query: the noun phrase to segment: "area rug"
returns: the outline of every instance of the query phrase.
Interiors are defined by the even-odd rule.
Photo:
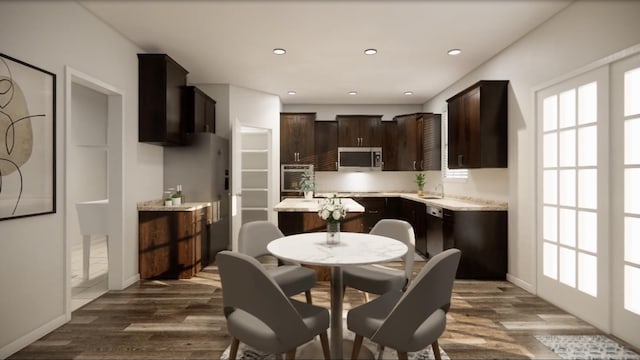
[[[574,335],[570,336],[536,335],[535,338],[563,359],[601,359],[620,360],[624,359],[629,360],[640,360],[640,355],[624,347],[608,337],[600,335]]]

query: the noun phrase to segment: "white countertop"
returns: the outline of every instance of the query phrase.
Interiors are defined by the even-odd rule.
[[[314,198],[310,199],[298,198],[287,198],[282,201],[273,207],[273,211],[284,212],[318,212],[320,205],[326,198]],[[342,203],[348,212],[364,212],[365,208],[354,200],[350,198],[340,197]]]
[[[152,200],[138,203],[137,206],[138,211],[192,211],[200,209],[211,206],[211,202],[186,202],[180,205],[165,206],[162,200]]]
[[[312,265],[324,265],[335,266],[371,264],[393,260],[401,257],[408,251],[408,247],[400,241],[387,237],[362,233],[340,232],[341,242],[333,246],[326,244],[326,232],[316,232],[291,235],[274,240],[267,245],[268,251],[275,256],[285,260]]]
[[[343,193],[338,192],[326,193],[320,192],[319,196],[331,194],[335,194],[339,197],[398,197],[415,201],[455,211],[504,211],[508,210],[508,204],[500,202],[465,199],[449,197],[440,198],[431,194],[426,194],[423,196],[419,196],[415,193],[397,192],[367,192],[359,193],[355,192]]]

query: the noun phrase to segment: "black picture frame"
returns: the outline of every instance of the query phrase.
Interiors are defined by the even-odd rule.
[[[56,212],[56,74],[0,53],[0,220],[5,220],[54,213]]]

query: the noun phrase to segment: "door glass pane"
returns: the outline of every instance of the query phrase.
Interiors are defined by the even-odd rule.
[[[567,206],[576,206],[576,194],[575,196],[576,187],[575,170],[573,169],[559,171],[559,199],[560,205]]]
[[[597,253],[597,216],[595,212],[583,211],[578,211],[578,245],[580,250],[587,251],[594,253]]]
[[[625,238],[624,257],[625,261],[638,265],[640,265],[640,218],[626,217],[625,220]]]
[[[625,89],[624,110],[625,116],[630,116],[640,114],[640,68],[636,68],[636,69],[626,72],[624,77]]]
[[[557,139],[558,137],[556,132],[544,135],[543,142],[543,166],[546,168],[553,167],[557,167]]]
[[[631,214],[636,214],[640,215],[640,168],[626,168],[625,171],[625,193],[624,197],[625,207],[625,212]]]
[[[597,128],[594,124],[594,126],[590,126],[584,127],[578,129],[578,166],[597,166]]]
[[[560,94],[559,115],[559,122],[560,128],[564,128],[568,127],[575,126],[576,122],[576,101],[575,99],[576,95],[575,89],[571,89]]]
[[[576,162],[576,132],[574,128],[570,130],[566,130],[559,133],[559,152],[560,156],[559,161],[560,166],[575,166]]]
[[[635,267],[627,265],[625,265],[625,277],[624,282],[625,286],[624,307],[628,310],[640,315],[640,268]]]
[[[575,287],[576,277],[576,255],[574,250],[560,247],[559,256],[559,281],[571,287]]]
[[[597,121],[597,82],[593,82],[582,86],[578,89],[578,123],[581,124],[593,123]]]
[[[583,253],[578,253],[578,289],[583,292],[595,297],[597,296],[597,259],[595,256]]]
[[[575,247],[576,243],[576,211],[568,209],[560,209],[559,216],[559,240],[561,244],[568,246]]]
[[[543,200],[545,204],[550,204],[557,205],[557,170],[545,170],[543,173]]]
[[[624,158],[625,165],[640,165],[640,118],[625,121]]]
[[[543,131],[548,131],[557,129],[557,96],[556,95],[543,99]]]
[[[543,274],[553,279],[557,279],[557,270],[558,272],[557,262],[558,258],[557,253],[557,246],[546,242],[543,245]]]
[[[557,207],[545,206],[543,210],[543,233],[544,239],[548,241],[557,242],[557,220],[558,222],[557,215],[558,217]]]
[[[578,171],[578,207],[592,209],[597,209],[597,169],[583,169]]]

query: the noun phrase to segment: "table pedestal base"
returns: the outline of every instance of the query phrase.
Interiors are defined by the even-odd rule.
[[[308,343],[297,349],[296,356],[297,359],[302,359],[317,360],[324,359],[323,353],[320,341],[317,337],[314,341]],[[342,344],[343,356],[339,359],[351,359],[351,354],[354,342],[351,340],[343,340]],[[364,345],[361,347],[358,359],[366,360],[370,360],[375,358],[373,353]]]

